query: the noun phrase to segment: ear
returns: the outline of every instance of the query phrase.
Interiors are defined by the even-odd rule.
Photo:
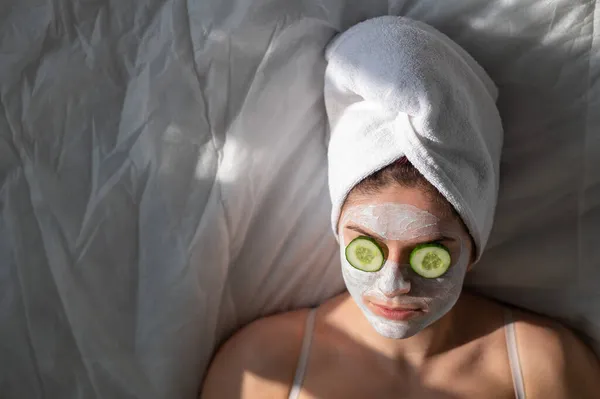
[[[477,256],[477,251],[475,242],[471,235],[469,234],[470,243],[471,251],[470,257],[469,264],[467,271],[468,272],[473,268],[476,262]]]
[[[471,271],[473,268],[475,264],[476,254],[475,246],[472,239],[471,240],[471,252],[469,262],[469,264],[467,268],[467,273]]]
[[[474,243],[472,239],[471,240],[471,252],[469,262],[469,264],[467,268],[467,272],[471,271],[477,262],[475,261],[477,256]]]

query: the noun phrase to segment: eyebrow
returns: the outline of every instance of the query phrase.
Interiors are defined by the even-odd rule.
[[[374,237],[382,241],[388,241],[383,237],[382,237],[377,234],[368,231],[358,226],[352,225],[346,225],[345,228],[355,231],[363,235],[367,236]],[[451,240],[453,239],[440,233],[430,235],[427,240],[420,240],[415,242],[419,243],[424,243],[436,241]]]
[[[347,229],[355,231],[367,236],[375,236],[375,237],[380,239],[383,240],[384,238],[372,232],[369,232],[365,230],[358,226],[350,225],[346,225],[346,227]]]

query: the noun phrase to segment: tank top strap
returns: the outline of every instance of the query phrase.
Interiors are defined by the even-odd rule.
[[[514,322],[514,319],[512,309],[506,308],[504,313],[505,323],[505,334],[509,360],[515,393],[516,399],[526,399],[524,384],[524,382],[517,344],[517,340]]]
[[[301,391],[305,376],[311,346],[316,314],[316,308],[312,308],[308,314],[305,326],[303,340],[301,350],[296,369],[292,387],[288,399],[297,399]]]

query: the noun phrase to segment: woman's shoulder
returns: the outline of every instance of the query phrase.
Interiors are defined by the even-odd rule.
[[[304,334],[304,329],[309,310],[304,309],[296,311],[283,313],[263,318],[251,323],[235,334],[221,346],[211,364],[205,379],[202,394],[203,399],[230,397],[248,398],[255,397],[258,391],[266,397],[287,397],[293,380]]]
[[[561,398],[597,398],[600,391],[600,362],[592,350],[571,330],[553,319],[522,310],[513,310],[514,318],[515,332],[520,359],[524,377],[525,388],[528,393],[528,397]]]
[[[511,319],[514,329],[524,383],[528,398],[596,398],[600,389],[600,362],[591,349],[571,330],[552,318],[506,305],[484,298],[467,294],[470,309],[477,315],[492,314],[498,314],[511,315]],[[506,325],[506,318],[502,324],[503,330]]]

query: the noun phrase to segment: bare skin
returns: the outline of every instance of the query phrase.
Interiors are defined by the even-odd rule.
[[[381,398],[449,399],[454,398],[515,398],[505,338],[504,319],[504,305],[464,292],[455,306],[439,320],[411,337],[403,339],[390,339],[377,334],[353,298],[345,293],[324,303],[318,309],[309,360],[300,398],[350,399]],[[220,398],[287,398],[291,388],[303,339],[308,310],[300,310],[258,320],[240,331],[219,350],[206,377],[201,397],[205,399]],[[514,310],[518,349],[528,399],[595,399],[600,391],[600,366],[597,358],[572,332],[549,319],[526,312]],[[461,223],[421,190],[389,187],[376,196],[352,197],[352,205],[394,202],[413,205],[432,213],[449,224]],[[408,251],[405,243],[389,241],[381,243],[388,257],[397,257],[399,262]],[[339,233],[350,239],[355,232],[344,230]]]

